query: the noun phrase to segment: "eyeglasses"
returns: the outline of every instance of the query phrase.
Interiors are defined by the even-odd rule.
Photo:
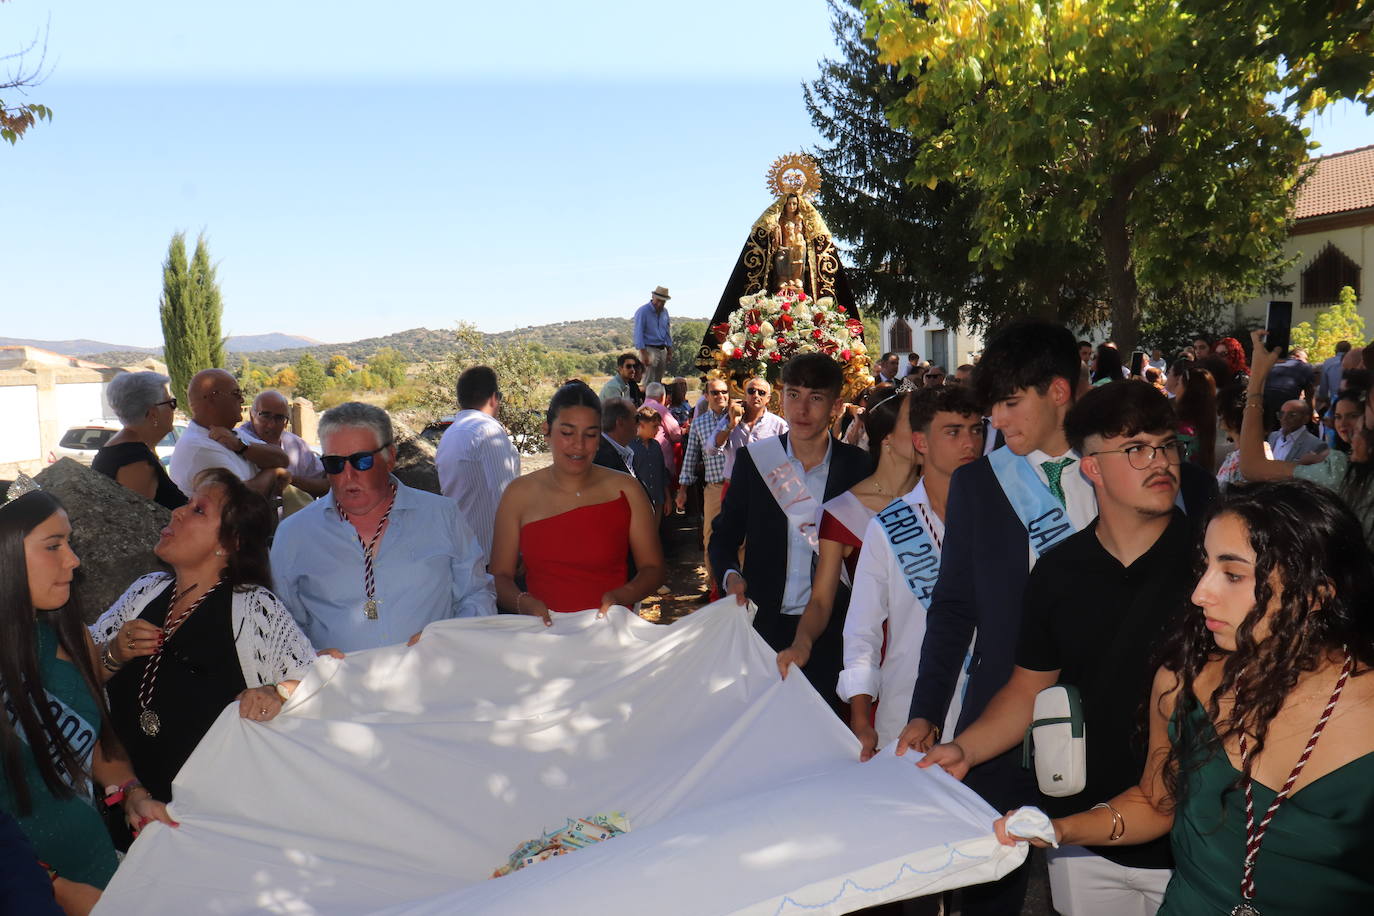
[[[289,421],[289,416],[278,413],[266,411],[258,411],[256,416],[269,422],[276,422],[285,423]]]
[[[708,389],[707,394],[710,396],[723,396],[728,395],[729,392],[728,389]]]
[[[745,389],[747,394],[761,396],[765,396],[769,393],[767,389],[753,387]]]
[[[168,400],[158,402],[153,406],[168,406],[171,410],[176,410],[178,405],[178,400],[174,397]]]
[[[1175,465],[1181,464],[1186,450],[1183,443],[1177,441],[1158,446],[1140,444],[1130,446],[1120,449],[1096,451],[1087,454],[1093,456],[1114,453],[1120,453],[1125,454],[1131,466],[1137,470],[1145,470],[1153,464],[1157,455],[1162,452],[1165,456],[1168,464]]]
[[[368,471],[373,467],[376,453],[381,451],[392,444],[389,440],[374,450],[354,453],[347,456],[325,455],[321,457],[321,462],[327,474],[336,475],[343,471],[346,463],[352,465],[357,471]]]

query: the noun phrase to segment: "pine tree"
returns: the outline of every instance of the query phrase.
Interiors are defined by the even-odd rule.
[[[167,364],[173,393],[180,397],[185,397],[191,379],[198,371],[224,366],[224,353],[220,327],[222,303],[214,269],[203,236],[198,238],[192,261],[187,261],[184,233],[175,233],[171,240],[167,257],[163,265],[163,292],[159,303],[164,342],[164,360]]]

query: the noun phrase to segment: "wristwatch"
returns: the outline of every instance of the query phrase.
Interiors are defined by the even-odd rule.
[[[249,448],[248,443],[244,442],[240,439],[240,447],[234,451],[236,455],[242,455]]]
[[[283,683],[279,682],[273,685],[276,693],[283,702],[283,703],[289,700],[291,696],[291,692],[287,689]]]

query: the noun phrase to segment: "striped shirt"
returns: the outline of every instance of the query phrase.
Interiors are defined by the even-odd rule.
[[[705,482],[709,484],[720,483],[726,479],[725,470],[727,451],[725,446],[717,448],[715,444],[717,434],[728,425],[728,411],[721,411],[718,415],[703,409],[691,425],[689,440],[684,450],[683,461],[679,481],[683,486],[696,482],[699,465],[704,469]]]

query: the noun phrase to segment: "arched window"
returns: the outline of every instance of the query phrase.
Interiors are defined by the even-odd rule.
[[[898,318],[894,322],[889,331],[889,344],[888,349],[893,352],[902,353],[909,353],[912,348],[912,329],[906,320]]]
[[[1328,242],[1301,273],[1301,304],[1305,307],[1329,306],[1338,302],[1341,288],[1351,286],[1359,298],[1360,284],[1360,267],[1332,243]]]

